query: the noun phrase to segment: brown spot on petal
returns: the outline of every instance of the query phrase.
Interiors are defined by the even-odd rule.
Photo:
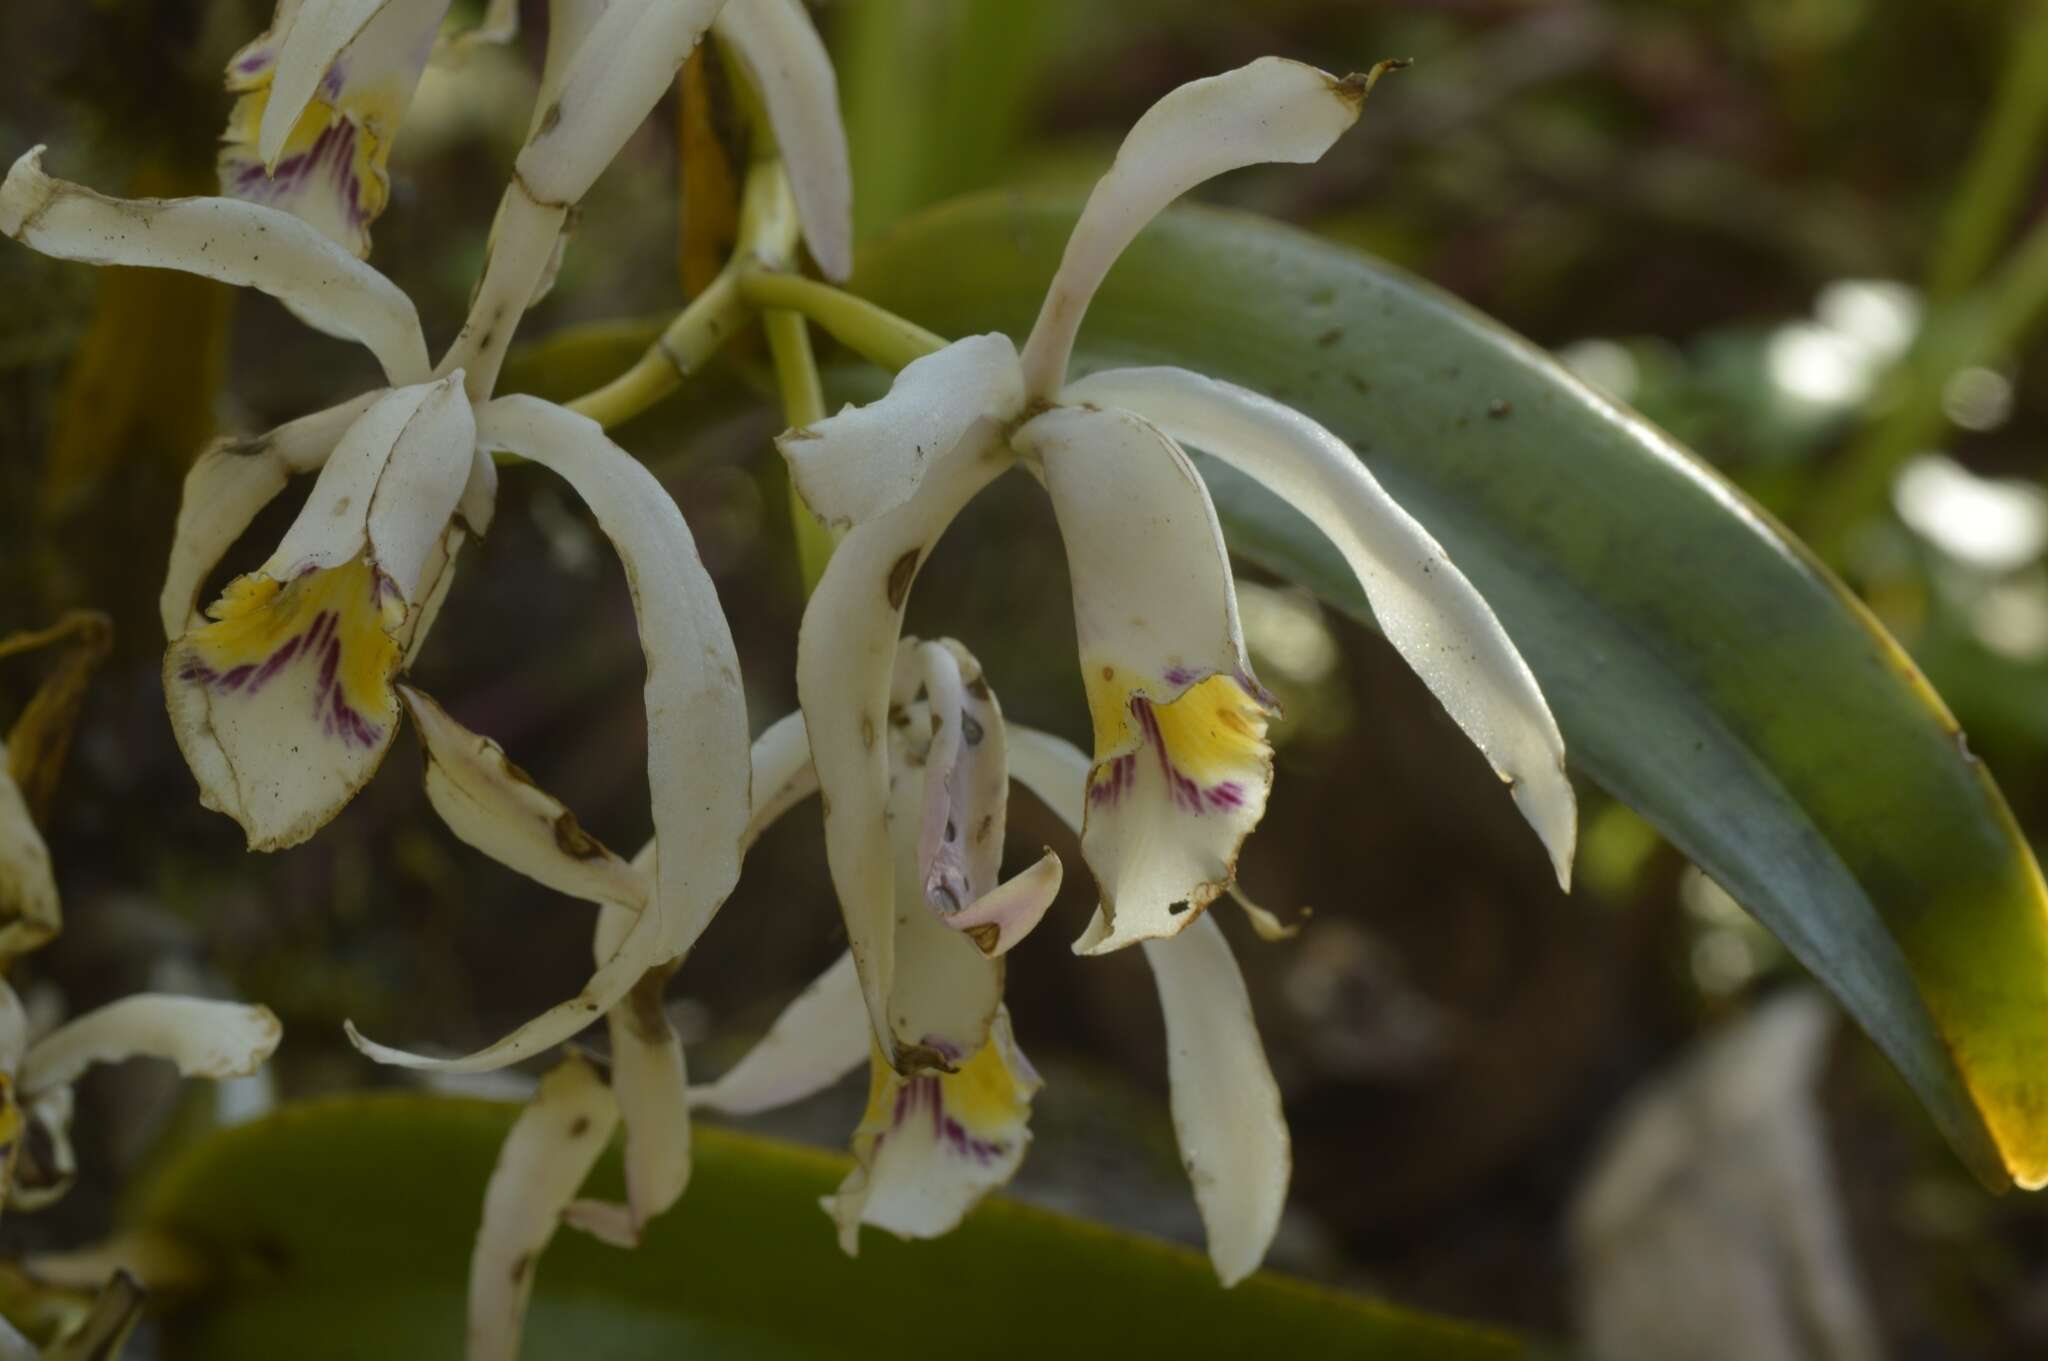
[[[993,954],[1000,940],[1000,928],[994,923],[984,923],[979,925],[965,928],[965,932],[974,944],[985,956]]]
[[[607,853],[602,844],[582,829],[573,813],[565,810],[555,818],[553,826],[554,837],[557,847],[564,853],[574,859],[587,860],[602,858]]]
[[[995,818],[993,814],[985,814],[977,826],[974,835],[974,842],[978,845],[985,842],[994,830]]]
[[[915,575],[920,555],[919,549],[913,549],[900,556],[889,570],[886,585],[887,597],[892,608],[901,609]]]
[[[589,1132],[592,1124],[588,1116],[579,1116],[572,1123],[569,1129],[569,1133],[572,1138],[580,1137]]]
[[[543,112],[535,131],[535,138],[548,135],[562,120],[562,110],[559,101],[553,103]]]
[[[533,1254],[527,1253],[522,1255],[514,1261],[510,1269],[510,1279],[516,1285],[525,1279],[533,1264]]]
[[[863,716],[861,723],[861,735],[864,748],[871,750],[875,746],[876,736],[876,727],[871,717]]]

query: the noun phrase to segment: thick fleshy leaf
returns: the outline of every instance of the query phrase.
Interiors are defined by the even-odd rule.
[[[430,368],[417,314],[411,301],[389,280],[300,219],[279,210],[226,198],[116,200],[43,172],[39,145],[17,159],[0,188],[0,232],[46,255],[96,264],[146,266],[174,269],[265,292],[285,302],[298,316],[321,331],[365,344],[394,385],[420,382]]]
[[[825,1088],[859,1065],[870,1051],[871,1043],[855,962],[849,951],[809,985],[776,1019],[764,1037],[716,1082],[690,1090],[692,1105],[733,1115],[751,1115],[793,1103]]]
[[[1245,984],[1218,925],[1205,916],[1171,939],[1144,942],[1165,1016],[1172,1107],[1176,1134],[1207,1233],[1211,1260],[1224,1284],[1233,1286],[1258,1267],[1279,1225],[1291,1169],[1290,1141],[1278,1088],[1260,1042]],[[1020,727],[1012,729],[1012,769],[1017,778],[1080,835],[1089,762],[1080,750],[1058,738]]]
[[[792,480],[807,506],[826,525],[844,530],[899,506],[916,492],[929,466],[950,454],[978,421],[1007,422],[1022,410],[1023,394],[1015,347],[1002,335],[971,336],[911,362],[897,374],[887,395],[862,407],[845,407],[837,414],[781,435],[776,443],[789,464]]]
[[[1549,699],[1574,766],[1630,803],[1779,935],[1893,1058],[1961,1155],[1988,1182],[2048,1180],[2048,1119],[2041,1114],[2039,1056],[2048,1050],[2048,892],[1997,788],[1912,664],[1834,577],[1739,492],[1640,418],[1592,392],[1543,353],[1421,282],[1351,251],[1272,224],[1190,210],[1163,215],[1104,283],[1082,342],[1083,367],[1175,363],[1288,401],[1359,452],[1381,484],[1439,541],[1496,612]],[[1065,198],[1003,194],[971,199],[894,230],[861,264],[854,291],[945,335],[1028,328],[1077,214]],[[1349,567],[1299,515],[1230,468],[1202,464],[1236,548],[1363,619],[1371,613]]]
[[[890,703],[902,612],[919,565],[952,518],[969,499],[1011,464],[993,426],[983,423],[968,431],[956,448],[932,467],[910,500],[854,529],[836,551],[806,609],[798,646],[798,691],[824,801],[828,858],[875,1033],[891,1063],[901,1060],[887,1004],[894,982],[893,935],[898,903],[895,860],[888,823]]]
[[[372,776],[396,732],[398,705],[392,683],[402,659],[403,631],[421,597],[425,569],[436,556],[470,470],[475,444],[472,411],[455,380],[386,392],[351,426],[327,461],[303,509],[273,555],[256,572],[236,579],[209,611],[212,621],[183,633],[166,652],[163,677],[174,732],[200,786],[202,803],[237,819],[254,849],[274,849],[302,842],[332,818]]]
[[[604,1151],[619,1117],[611,1092],[585,1061],[571,1056],[548,1073],[506,1137],[483,1197],[483,1215],[470,1265],[470,1308],[466,1354],[468,1361],[512,1361],[517,1356],[528,1302],[534,1286],[538,1258],[555,1234],[567,1206]]]
[[[21,1067],[19,1085],[24,1094],[33,1095],[72,1083],[90,1066],[144,1056],[173,1062],[182,1076],[218,1079],[246,1076],[256,1071],[274,1051],[283,1034],[277,1018],[267,1007],[164,994],[137,994],[109,1004],[63,1024],[31,1045]]]
[[[921,1245],[870,1233],[857,1260],[842,1256],[816,1208],[850,1167],[844,1156],[706,1127],[697,1131],[697,1173],[689,1194],[628,1254],[574,1234],[558,1235],[535,1274],[525,1356],[884,1358],[971,1338],[974,1356],[1002,1361],[1100,1353],[1106,1339],[1144,1338],[1148,1348],[1168,1356],[1345,1356],[1367,1361],[1504,1361],[1529,1354],[1520,1340],[1415,1315],[1376,1302],[1264,1273],[1225,1293],[1200,1255],[991,1196],[945,1241]],[[306,1104],[209,1137],[188,1149],[133,1201],[134,1223],[224,1269],[208,1290],[163,1300],[159,1337],[164,1361],[355,1361],[363,1357],[458,1357],[463,1344],[463,1297],[478,1208],[516,1106],[388,1091]],[[621,1193],[621,1165],[615,1152],[600,1160],[586,1190],[612,1199]],[[265,1261],[262,1273],[232,1267]]]
[[[1564,770],[1564,743],[1534,677],[1486,602],[1419,523],[1386,494],[1351,450],[1312,419],[1244,388],[1175,368],[1104,370],[1069,387],[1067,399],[1132,409],[1171,435],[1234,466],[1294,506],[1332,541],[1356,576],[1380,627],[1511,788],[1519,806],[1548,848],[1561,883],[1568,886],[1576,836],[1576,800]]]
[[[1181,194],[1224,172],[1262,162],[1314,162],[1357,120],[1369,83],[1362,77],[1337,78],[1309,65],[1267,56],[1235,70],[1183,84],[1153,105],[1128,132],[1109,171],[1099,180],[1075,226],[1022,355],[1028,391],[1049,400],[1062,385],[1074,339],[1089,303],[1111,266],[1144,226]]]
[[[186,476],[168,568],[160,597],[160,610],[167,640],[204,621],[197,613],[199,595],[209,575],[259,512],[283,490],[292,476],[318,472],[348,429],[384,394],[373,391],[256,436],[221,438],[199,455]]]
[[[414,719],[426,756],[425,784],[430,803],[446,825],[467,844],[546,887],[590,902],[620,904],[630,916],[644,907],[652,892],[651,880],[584,830],[574,815],[506,756],[499,744],[462,726],[429,696],[407,685],[398,689]]]
[[[40,947],[55,936],[61,925],[60,904],[48,851],[13,777],[0,767],[0,963]]]
[[[1041,460],[1069,563],[1081,670],[1095,726],[1095,761],[1083,849],[1102,894],[1101,912],[1075,949],[1096,954],[1180,931],[1233,880],[1238,850],[1263,813],[1272,778],[1271,750],[1265,740],[1265,701],[1245,654],[1228,556],[1207,491],[1184,453],[1155,427],[1126,411],[1062,406],[1031,419],[1013,436],[1017,448]]]
[[[836,75],[828,54],[801,0],[726,0],[713,26],[716,36],[732,50],[760,90],[779,153],[789,177],[805,241],[821,272],[829,279],[844,279],[852,267],[852,190],[849,151],[839,107]]]
[[[985,1045],[952,1072],[902,1075],[877,1053],[872,1057],[870,1100],[852,1141],[856,1166],[823,1205],[838,1225],[840,1246],[850,1255],[859,1252],[861,1225],[873,1225],[905,1238],[932,1238],[951,1232],[987,1192],[1006,1183],[1020,1166],[1030,1140],[1028,1125],[1031,1099],[1043,1083],[1013,1039],[1007,1010],[998,1010]]]
[[[480,409],[478,438],[487,447],[504,449],[547,467],[571,484],[621,555],[649,671],[645,694],[649,740],[649,774],[656,842],[654,899],[579,993],[485,1048],[458,1059],[435,1058],[375,1044],[348,1027],[351,1042],[381,1063],[445,1071],[484,1071],[508,1065],[570,1037],[615,1006],[650,969],[686,954],[735,883],[750,815],[751,762],[743,695],[730,632],[681,513],[650,472],[608,440],[596,423],[538,399],[510,396]]]

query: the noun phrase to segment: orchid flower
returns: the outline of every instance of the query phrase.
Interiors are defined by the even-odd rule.
[[[24,1210],[40,1209],[65,1194],[75,1177],[76,1165],[69,1138],[75,1080],[89,1067],[143,1056],[173,1062],[181,1076],[225,1079],[253,1074],[273,1053],[283,1033],[275,1015],[266,1007],[163,994],[140,994],[126,997],[57,1026],[41,1038],[30,1040],[28,1018],[12,987],[0,981],[0,1170],[0,1202]]]
[[[1426,531],[1389,498],[1348,448],[1311,420],[1252,392],[1175,369],[1122,369],[1067,382],[1069,355],[1089,299],[1123,247],[1172,199],[1212,175],[1261,161],[1314,161],[1356,118],[1371,81],[1272,58],[1173,90],[1139,120],[1089,199],[1022,353],[999,333],[965,338],[906,365],[884,398],[785,434],[779,441],[800,494],[823,523],[847,531],[807,608],[799,640],[798,690],[827,807],[828,852],[874,1032],[892,1064],[911,1073],[925,1057],[889,1007],[889,961],[872,946],[897,910],[899,866],[890,852],[888,721],[893,660],[909,588],[936,540],[969,499],[1018,462],[1045,483],[1067,550],[1082,674],[1094,725],[1094,754],[1073,795],[1086,794],[1081,847],[1099,885],[1101,906],[1074,949],[1094,954],[1186,932],[1233,879],[1238,848],[1262,815],[1273,773],[1265,729],[1272,702],[1254,677],[1243,643],[1229,559],[1209,494],[1181,445],[1191,442],[1241,469],[1295,505],[1335,543],[1358,577],[1386,634],[1493,765],[1567,879],[1577,819],[1558,730],[1529,670],[1488,606]],[[943,920],[969,930],[978,919],[931,897]]]
[[[647,698],[656,839],[676,852],[661,859],[651,900],[579,995],[463,1063],[474,1069],[511,1062],[566,1037],[611,1007],[651,968],[682,955],[733,883],[749,800],[744,708],[730,633],[683,518],[654,478],[584,417],[529,397],[490,397],[514,324],[540,284],[567,211],[617,152],[714,19],[744,65],[758,74],[787,164],[811,172],[795,189],[797,208],[821,262],[846,254],[845,144],[824,49],[794,0],[616,0],[597,15],[571,2],[542,78],[543,104],[517,166],[469,322],[438,369],[431,369],[414,306],[390,281],[295,215],[231,198],[117,201],[43,173],[40,147],[19,159],[0,188],[0,231],[56,257],[179,269],[268,292],[321,330],[363,343],[380,361],[389,385],[252,439],[223,441],[202,455],[189,475],[161,603],[169,645],[163,672],[173,727],[207,805],[237,818],[255,850],[296,845],[330,820],[374,773],[399,724],[397,678],[432,626],[464,538],[487,528],[495,497],[494,449],[517,454],[562,475],[587,503],[627,568],[649,667]],[[304,509],[266,562],[232,581],[203,617],[195,609],[204,580],[257,513],[296,473],[318,473]],[[306,0],[290,33],[315,20],[329,37],[343,29],[336,7]],[[365,1044],[391,1061],[434,1062]]]
[[[696,1107],[743,1116],[788,1104],[826,1087],[867,1057],[871,1069],[869,1102],[852,1142],[857,1166],[826,1205],[850,1254],[862,1222],[920,1238],[950,1231],[986,1191],[1009,1180],[1023,1157],[1031,1097],[1041,1083],[1013,1039],[1007,1010],[990,1004],[1000,993],[1000,948],[966,949],[963,933],[1018,938],[1046,911],[1060,884],[1060,861],[1049,851],[1031,868],[961,908],[979,919],[962,933],[945,895],[928,894],[926,885],[959,885],[965,843],[968,888],[992,884],[1003,841],[1003,779],[1016,779],[1081,834],[1089,760],[1070,743],[1026,728],[1006,727],[978,668],[958,644],[904,642],[890,727],[891,792],[888,825],[898,872],[890,1010],[934,1025],[944,998],[957,1017],[982,1022],[985,1043],[935,1070],[905,1076],[888,1062],[868,1031],[855,951],[848,951],[787,1008],[756,1047],[716,1082],[690,1092]],[[1165,1014],[1174,1122],[1220,1279],[1232,1285],[1257,1267],[1277,1227],[1290,1172],[1289,1142],[1278,1090],[1260,1044],[1244,983],[1218,926],[1204,917],[1178,936],[1144,943]],[[948,752],[970,716],[980,737]],[[958,707],[957,690],[978,694],[978,704]],[[963,762],[956,751],[973,746],[980,759]]]

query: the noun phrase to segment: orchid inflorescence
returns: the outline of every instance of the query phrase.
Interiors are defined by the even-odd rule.
[[[518,7],[493,3],[476,29],[444,36],[447,0],[280,0],[273,26],[232,58],[218,198],[118,201],[51,177],[32,149],[0,186],[0,230],[49,256],[188,271],[272,294],[315,328],[365,345],[387,385],[199,456],[188,477],[162,597],[168,712],[205,804],[239,821],[253,850],[309,839],[370,779],[408,711],[426,748],[429,801],[461,840],[545,886],[598,905],[592,974],[579,993],[471,1055],[444,1059],[348,1035],[378,1062],[449,1073],[500,1069],[562,1044],[602,1017],[610,1032],[609,1077],[574,1053],[548,1073],[509,1136],[487,1193],[471,1282],[471,1356],[512,1355],[537,1254],[562,1222],[627,1246],[686,1189],[691,1108],[748,1114],[799,1099],[867,1061],[871,1096],[852,1143],[857,1167],[825,1205],[850,1253],[864,1223],[909,1236],[941,1235],[1020,1164],[1039,1082],[1002,1003],[1006,953],[1043,919],[1064,878],[1055,852],[1002,880],[1008,786],[1019,781],[1073,828],[1101,898],[1076,953],[1144,946],[1166,1018],[1173,1119],[1220,1278],[1230,1285],[1258,1267],[1277,1227],[1289,1176],[1289,1138],[1242,977],[1207,907],[1234,885],[1237,852],[1268,804],[1273,704],[1245,651],[1228,551],[1189,444],[1233,465],[1299,508],[1341,551],[1390,639],[1499,774],[1567,880],[1577,819],[1558,730],[1528,668],[1479,593],[1335,435],[1266,396],[1171,367],[1069,373],[1088,302],[1125,246],[1169,203],[1212,176],[1261,162],[1314,162],[1357,118],[1372,82],[1272,57],[1172,91],[1139,120],[1088,200],[1030,335],[939,339],[802,274],[798,240],[826,280],[851,270],[851,185],[831,66],[799,0],[553,0],[538,91],[463,329],[435,363],[410,300],[364,259],[389,193],[386,163],[423,68],[439,54],[510,35]],[[468,540],[489,530],[502,454],[547,468],[582,498],[625,566],[643,650],[654,838],[630,861],[603,846],[501,750],[400,678],[427,640]],[[778,444],[824,560],[798,636],[798,711],[751,739],[734,640],[682,513],[654,477],[603,432],[671,390],[755,309],[786,329],[794,308],[897,374],[885,397],[829,416],[796,401]],[[583,196],[709,33],[730,60],[758,118],[736,256],[625,376],[575,403],[493,394],[521,314],[549,287]],[[1094,752],[1005,721],[990,679],[962,642],[903,636],[905,602],[937,539],[971,498],[1013,467],[1045,486],[1065,544]],[[734,886],[747,848],[770,821],[815,791],[850,947],[716,1083],[691,1087],[663,988]],[[258,512],[298,474],[315,477],[303,509],[270,556],[198,610],[203,586]],[[576,1199],[587,1172],[622,1123],[626,1203]],[[774,346],[778,366],[810,362],[803,344]]]

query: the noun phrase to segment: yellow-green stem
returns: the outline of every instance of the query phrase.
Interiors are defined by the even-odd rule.
[[[894,373],[915,359],[944,347],[945,339],[859,297],[816,280],[754,267],[739,272],[740,295],[755,306],[800,312],[859,355]]]
[[[744,325],[749,308],[738,290],[735,265],[730,264],[687,306],[632,366],[605,386],[567,403],[568,407],[610,429],[643,412],[677,388],[685,376],[698,370]]]

